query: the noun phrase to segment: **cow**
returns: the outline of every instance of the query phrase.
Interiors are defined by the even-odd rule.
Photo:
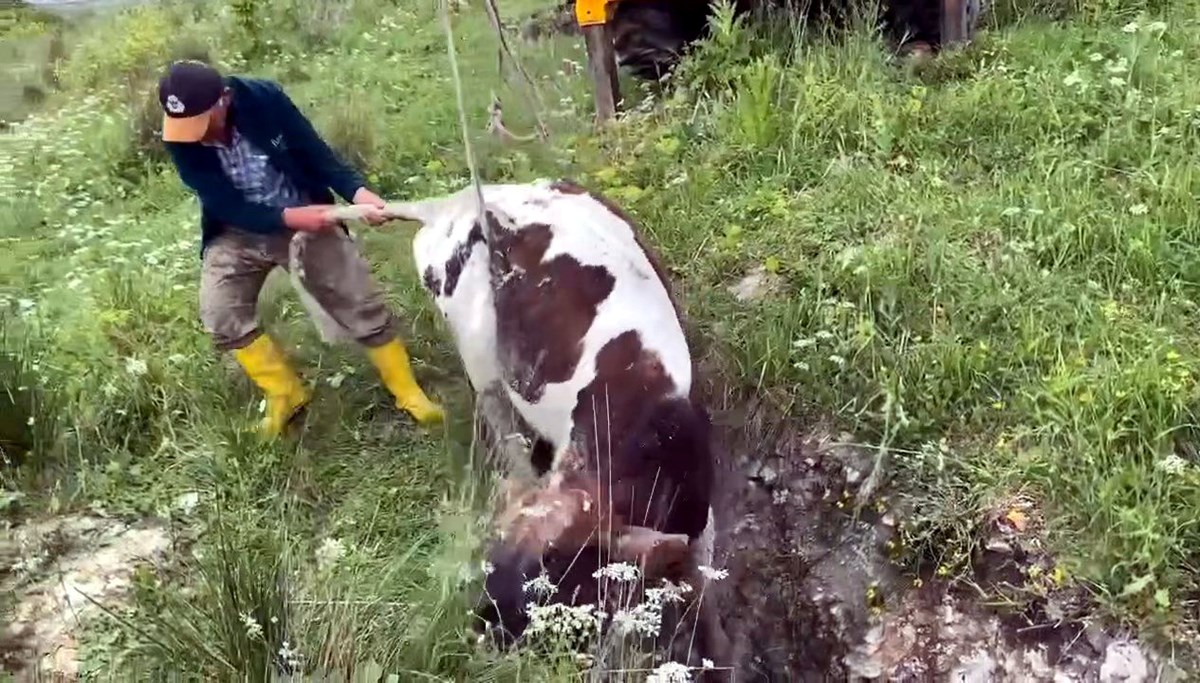
[[[478,612],[496,641],[505,645],[519,641],[529,622],[524,584],[544,574],[557,587],[550,601],[577,604],[599,603],[604,586],[593,574],[611,562],[637,562],[650,582],[662,579],[700,587],[699,567],[711,562],[713,515],[710,503],[715,464],[709,443],[710,421],[693,383],[694,367],[679,308],[664,270],[633,221],[612,203],[572,182],[543,180],[531,183],[482,185],[483,213],[473,188],[435,199],[386,206],[385,216],[421,222],[413,241],[414,260],[423,283],[452,332],[466,374],[478,397],[493,392],[505,398],[536,438],[530,465],[534,478],[514,486],[498,519],[499,536],[488,552],[487,598]],[[693,656],[722,657],[725,645],[714,613],[702,603],[702,641]]]

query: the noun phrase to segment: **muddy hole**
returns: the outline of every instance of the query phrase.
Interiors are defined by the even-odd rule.
[[[875,464],[876,452],[825,422],[787,415],[766,399],[738,394],[716,384],[706,387],[719,472],[713,498],[716,524],[713,565],[728,571],[728,578],[709,587],[730,644],[734,675],[709,673],[704,680],[773,681],[1035,681],[1106,683],[1184,680],[1183,671],[1128,635],[1093,623],[1081,591],[1066,591],[1019,613],[985,607],[985,592],[968,590],[935,577],[910,575],[889,555],[899,537],[900,512],[890,508],[888,487],[881,484],[856,512],[856,501]],[[982,522],[988,530],[975,560],[977,584],[982,587],[1003,585],[1037,563],[1049,566],[1028,521],[1015,527],[1001,514]],[[496,464],[528,467],[529,434],[507,404],[486,395],[478,403],[485,432],[511,435],[492,446]],[[1005,502],[1012,519],[1033,520],[1037,513],[1020,500]]]
[[[1086,624],[1086,613],[1059,606],[1033,614],[1009,614],[984,607],[982,596],[931,578],[908,575],[889,557],[889,543],[897,538],[897,513],[883,504],[888,492],[882,489],[855,515],[855,496],[874,466],[875,450],[854,443],[853,435],[835,432],[828,424],[786,416],[764,400],[742,398],[711,403],[720,458],[715,563],[731,573],[717,596],[725,627],[733,644],[738,681],[888,680],[893,681],[1132,681],[1183,680],[1183,673],[1125,634]],[[1020,552],[1020,538],[996,519],[995,532],[978,560],[981,583],[1012,574],[1016,565],[1041,561],[1035,553]]]

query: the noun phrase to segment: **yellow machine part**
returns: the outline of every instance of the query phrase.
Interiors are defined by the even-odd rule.
[[[575,7],[576,18],[579,26],[583,27],[606,24],[608,20],[608,5],[610,0],[576,0]]]

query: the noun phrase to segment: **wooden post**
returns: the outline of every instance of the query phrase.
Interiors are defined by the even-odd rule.
[[[968,21],[967,12],[968,5],[967,0],[942,0],[941,27],[940,44],[944,49],[957,46],[968,41],[970,37],[967,25]]]
[[[615,53],[607,25],[608,15],[608,0],[576,0],[576,18],[585,40],[589,70],[593,84],[597,121],[602,123],[615,117],[619,100],[619,91]]]

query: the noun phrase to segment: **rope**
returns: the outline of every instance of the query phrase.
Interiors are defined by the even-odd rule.
[[[472,184],[476,195],[478,212],[478,220],[487,240],[491,243],[490,225],[485,216],[485,207],[482,187],[470,139],[462,81],[459,68],[450,13],[449,0],[441,0],[443,26],[447,43],[447,53],[454,85],[463,144]]]

